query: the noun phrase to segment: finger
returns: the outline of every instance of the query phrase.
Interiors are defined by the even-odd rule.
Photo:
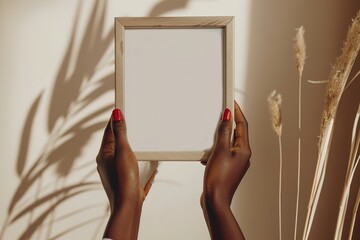
[[[218,124],[217,135],[215,145],[215,147],[217,147],[221,149],[230,149],[230,145],[232,130],[232,117],[230,109],[226,108],[223,113],[222,118],[220,121],[219,126]]]
[[[234,140],[234,147],[240,147],[238,148],[245,147],[249,147],[248,127],[248,124],[246,119],[244,115],[236,101],[235,102],[235,124],[236,124]]]
[[[96,159],[97,161],[98,164],[104,156],[110,154],[114,155],[114,138],[111,127],[111,120],[109,119],[108,123],[104,131],[104,132],[100,149]]]
[[[146,197],[149,192],[154,181],[156,174],[157,176],[158,171],[156,170],[155,170],[147,182],[144,188],[144,192],[145,196]]]
[[[122,113],[120,109],[114,109],[112,113],[112,128],[114,137],[115,147],[115,148],[120,149],[127,144],[126,125],[125,120]]]

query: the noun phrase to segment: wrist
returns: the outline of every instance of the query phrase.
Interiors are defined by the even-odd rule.
[[[113,205],[108,223],[105,230],[103,237],[113,239],[136,239],[135,235],[137,235],[141,214],[142,208],[142,203],[131,201],[119,201]]]
[[[116,214],[117,212],[124,211],[131,213],[135,213],[142,210],[143,201],[139,200],[127,199],[122,199],[120,200],[114,201],[114,202],[111,207],[111,210],[112,214]]]
[[[224,193],[223,195],[220,191],[204,191],[201,196],[201,206],[204,211],[214,210],[219,209],[230,208],[231,201],[224,197]]]

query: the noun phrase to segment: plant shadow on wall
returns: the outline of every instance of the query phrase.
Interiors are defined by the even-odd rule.
[[[10,228],[16,229],[18,239],[40,239],[42,235],[47,239],[57,239],[84,226],[99,222],[91,238],[97,239],[108,213],[108,207],[103,203],[83,205],[66,214],[56,214],[57,209],[71,200],[78,199],[93,191],[103,191],[99,180],[93,180],[97,174],[94,159],[84,160],[80,158],[81,152],[89,142],[91,136],[104,128],[108,120],[99,117],[111,111],[113,107],[113,101],[107,104],[96,104],[98,100],[114,89],[114,63],[112,47],[113,35],[113,30],[105,32],[106,1],[95,1],[78,50],[74,48],[79,19],[81,3],[78,7],[69,43],[55,80],[53,88],[51,93],[47,119],[48,138],[37,159],[30,161],[28,152],[31,141],[37,133],[32,131],[36,123],[35,119],[40,109],[41,103],[44,99],[44,92],[40,93],[33,102],[28,112],[22,133],[16,166],[16,172],[19,179],[19,183],[7,207],[7,215],[0,233],[0,239],[7,239],[6,234]],[[149,13],[150,16],[156,16],[172,10],[186,7],[189,0],[166,0],[158,2]],[[58,221],[70,218],[95,208],[101,213],[89,219],[82,219],[75,225],[68,226],[55,233],[54,224]],[[26,227],[18,228],[20,222],[27,222]],[[96,110],[88,111],[89,106]],[[72,67],[72,59],[76,59]],[[77,180],[73,180],[75,175]]]

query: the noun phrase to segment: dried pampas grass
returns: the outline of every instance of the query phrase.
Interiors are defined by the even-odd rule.
[[[341,56],[338,58],[331,71],[327,91],[325,103],[325,108],[323,112],[323,116],[320,134],[320,145],[324,141],[325,131],[328,125],[329,121],[334,118],[336,113],[337,107],[354,63],[358,55],[360,48],[360,11],[359,11],[350,28],[348,32],[346,40],[343,47]]]
[[[349,240],[353,239],[352,236],[353,236],[353,232],[355,224],[357,213],[359,207],[360,201],[360,188],[359,188],[353,211],[352,219],[350,228],[348,240],[349,238]]]
[[[340,207],[335,233],[334,239],[337,240],[341,240],[342,238],[343,227],[345,219],[348,201],[348,200],[350,193],[350,189],[353,178],[357,167],[359,163],[360,157],[359,155],[357,159],[356,159],[354,167],[350,173],[349,178],[346,182],[344,189],[344,191],[342,195]]]
[[[267,102],[268,100],[268,106],[271,117],[271,120],[273,129],[277,135],[277,136],[281,136],[282,130],[282,121],[281,108],[282,98],[280,94],[277,94],[275,90],[273,90],[268,97]]]
[[[296,67],[297,68],[299,77],[301,78],[302,76],[303,71],[305,63],[306,55],[306,47],[304,38],[304,34],[305,32],[303,26],[301,26],[301,27],[297,29],[297,32],[295,37],[294,40],[295,41],[294,46],[295,53]]]
[[[279,156],[280,161],[279,166],[279,194],[278,198],[279,220],[279,239],[281,240],[282,238],[282,203],[281,199],[282,193],[282,167],[283,163],[282,150],[282,142],[281,138],[282,130],[282,119],[281,108],[282,98],[280,94],[277,94],[275,90],[273,90],[268,97],[267,102],[268,100],[268,106],[271,117],[271,120],[273,129],[278,137],[279,147]]]
[[[297,31],[296,35],[294,39],[294,45],[295,57],[296,67],[298,71],[298,82],[299,86],[298,87],[298,125],[299,133],[301,130],[301,126],[302,112],[301,108],[302,96],[302,76],[304,68],[306,56],[306,48],[304,35],[305,31],[302,25]],[[298,141],[298,154],[297,177],[297,185],[296,208],[295,212],[294,235],[294,240],[296,240],[297,232],[298,218],[299,198],[300,182],[301,170],[300,172],[301,166],[301,139],[299,134]]]
[[[359,125],[360,115],[360,104],[359,104],[357,113],[356,114],[353,126],[351,142],[350,154],[349,159],[346,176],[346,179],[348,179],[352,168],[354,167],[355,159],[358,154],[358,152],[360,144],[360,126],[357,125]]]
[[[303,239],[308,239],[320,196],[325,176],[328,157],[334,126],[334,122],[338,105],[356,58],[357,58],[360,48],[360,10],[352,23],[343,46],[342,53],[332,68],[329,79],[321,125],[319,143],[318,159],[311,193],[308,208],[305,225],[304,228]]]
[[[349,158],[347,171],[340,205],[334,239],[341,239],[347,209],[349,196],[350,196],[350,189],[353,178],[360,159],[360,154],[358,157],[358,152],[360,140],[360,128],[359,124],[360,112],[360,104],[354,121],[351,142],[351,146]]]

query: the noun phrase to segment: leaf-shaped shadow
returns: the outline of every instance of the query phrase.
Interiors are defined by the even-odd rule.
[[[49,240],[53,240],[58,239],[63,236],[67,234],[72,231],[76,230],[81,227],[85,226],[91,223],[99,220],[102,219],[102,216],[101,216],[94,218],[84,221],[69,228],[59,233],[53,237],[49,238]]]
[[[28,239],[38,229],[55,209],[60,204],[67,200],[94,189],[94,187],[86,186],[71,190],[65,187],[49,195],[41,197],[41,183],[44,172],[56,170],[54,177],[56,182],[60,178],[66,178],[72,170],[75,162],[90,139],[92,134],[105,127],[108,121],[93,122],[94,118],[111,109],[113,105],[102,106],[74,124],[69,126],[68,122],[77,112],[84,109],[95,100],[102,96],[109,91],[113,90],[114,73],[109,74],[98,81],[92,81],[96,79],[95,72],[102,67],[104,62],[107,64],[112,61],[103,61],[105,54],[113,40],[113,30],[104,33],[106,1],[95,0],[83,35],[78,49],[74,49],[76,36],[78,29],[78,21],[80,17],[81,1],[76,14],[75,21],[64,57],[56,76],[50,98],[47,125],[50,136],[44,151],[33,164],[26,168],[27,150],[35,115],[39,106],[41,95],[35,100],[30,110],[24,127],[22,140],[17,163],[17,173],[21,177],[21,181],[14,194],[8,208],[8,219],[13,220],[9,225],[14,224],[25,215],[29,215],[35,209],[42,212],[21,234],[20,239]],[[190,0],[165,0],[160,2],[150,11],[149,15],[158,16],[170,11],[186,7]],[[34,196],[35,201],[22,208],[19,203],[24,204],[23,200],[35,188],[39,182],[39,195]],[[77,228],[73,226],[56,236],[61,236]],[[92,90],[85,96],[83,91],[90,83]],[[61,131],[57,136],[59,124]],[[52,133],[56,133],[55,142]],[[48,206],[52,205],[44,210],[43,206]],[[70,65],[74,61],[74,66]],[[61,119],[65,121],[58,122]]]
[[[52,204],[30,224],[29,224],[25,230],[18,239],[31,239],[32,235],[45,220],[48,216],[50,214],[62,203],[67,200],[80,194],[92,190],[97,189],[95,188],[86,188],[64,195],[58,199],[57,199],[55,203]]]
[[[104,204],[103,203],[99,203],[97,204],[93,204],[83,207],[77,208],[73,210],[69,213],[65,214],[61,216],[56,217],[52,222],[54,223],[65,219],[69,219],[75,216],[76,215],[81,214],[85,212],[90,209],[99,208],[103,208],[104,206]],[[45,226],[50,224],[48,223],[44,223],[42,226],[47,227]]]
[[[163,0],[153,7],[153,8],[149,13],[148,15],[151,16],[155,17],[156,16],[160,16],[165,13],[170,11],[179,9],[184,8],[186,7],[189,1],[190,0]]]
[[[40,176],[54,164],[58,163],[57,171],[58,175],[63,177],[67,175],[71,169],[75,160],[80,154],[82,149],[86,144],[89,140],[91,135],[95,132],[103,128],[107,125],[107,121],[103,121],[92,125],[83,129],[81,129],[82,124],[86,123],[89,119],[85,119],[84,121],[74,127],[73,132],[72,130],[73,135],[58,147],[47,157],[47,161],[43,162],[38,165],[34,165],[29,171],[23,178],[14,195],[8,209],[8,213],[11,214],[15,206],[18,202],[28,191],[34,183],[38,180]],[[90,115],[95,115],[99,112],[103,112],[110,107],[108,106]],[[81,130],[76,130],[77,127]],[[76,145],[79,148],[75,148]]]
[[[92,125],[88,127],[83,126],[94,117],[107,111],[113,106],[109,105],[102,108],[97,111],[90,114],[85,118],[76,124],[67,132],[63,135],[70,134],[72,135],[59,146],[50,153],[45,162],[41,162],[37,161],[39,163],[33,165],[23,178],[15,192],[11,201],[8,208],[8,214],[11,214],[15,206],[18,202],[27,192],[36,181],[41,176],[43,172],[50,168],[52,165],[61,161],[58,166],[57,173],[58,171],[59,176],[66,176],[69,172],[75,160],[80,154],[82,149],[86,144],[89,140],[91,135],[97,131],[105,127],[108,121],[103,121]]]
[[[11,216],[13,212],[13,211],[17,209],[15,207],[18,203],[25,195],[37,180],[39,180],[42,175],[46,170],[50,170],[51,165],[53,165],[58,159],[48,159],[48,161],[44,162],[37,161],[38,163],[39,164],[34,164],[31,168],[23,178],[15,192],[9,205],[8,210],[8,215]],[[41,156],[39,159],[43,158]]]
[[[105,13],[106,1],[96,1],[93,7],[81,45],[78,55],[74,73],[68,79],[66,76],[69,69],[70,59],[73,54],[73,48],[80,8],[79,6],[68,47],[57,76],[51,98],[48,121],[48,127],[49,131],[53,130],[55,123],[61,117],[67,117],[70,105],[75,103],[78,104],[77,109],[81,109],[94,100],[113,88],[110,83],[113,73],[106,76],[101,80],[97,82],[98,87],[81,101],[79,99],[81,92],[81,85],[89,79],[93,74],[98,64],[110,45],[112,38],[112,31],[109,31],[104,39],[102,37]],[[56,159],[49,159],[44,151],[38,159],[22,177],[21,182],[14,194],[8,209],[8,213],[11,213],[17,203],[21,198],[33,185],[43,172],[49,168],[54,163],[62,159],[64,160],[58,173],[62,175],[68,173],[79,154],[81,149],[85,146],[92,133],[96,132],[100,128],[101,124],[91,127],[83,131],[79,131],[80,128],[74,128],[72,134],[80,135],[85,134],[82,136],[77,136],[70,142],[73,144],[71,152],[63,152],[62,154],[67,155],[63,158],[59,157],[60,153],[57,151]],[[111,109],[110,106],[102,110],[105,111]],[[23,168],[20,163],[18,169]],[[68,145],[66,149],[71,149]],[[73,148],[77,145],[77,149]]]
[[[67,47],[67,49],[59,70],[55,81],[53,93],[50,101],[49,108],[48,127],[48,131],[51,132],[56,122],[60,116],[65,114],[64,112],[66,111],[63,104],[57,104],[57,107],[54,103],[54,101],[56,101],[55,93],[59,96],[58,91],[55,90],[59,87],[60,87],[61,81],[64,81],[69,68],[70,63],[70,59],[72,55],[73,48],[75,39],[75,34],[77,31],[77,25],[79,17],[79,13],[81,5],[80,5],[77,10],[76,16],[75,23],[73,27],[69,43]],[[55,107],[59,108],[60,109],[52,113],[52,110],[56,108]]]
[[[35,100],[30,108],[29,112],[28,112],[22,133],[20,146],[19,148],[16,169],[18,176],[21,176],[23,172],[26,163],[29,144],[30,142],[31,132],[34,119],[42,96],[42,91],[37,98]]]
[[[83,119],[71,127],[68,131],[63,134],[63,137],[71,134],[71,136],[59,146],[50,153],[45,162],[35,161],[39,164],[34,164],[29,170],[23,177],[9,205],[8,212],[10,215],[18,201],[24,196],[31,187],[42,174],[42,173],[48,169],[54,164],[61,161],[58,166],[58,171],[59,176],[66,176],[69,172],[75,160],[80,154],[82,149],[86,144],[90,138],[91,135],[97,131],[105,127],[108,121],[103,121],[99,123],[96,123],[88,127],[84,126],[95,117],[101,114],[110,110],[113,106],[112,104],[101,108],[98,110],[88,115]]]
[[[105,106],[88,115],[71,127],[61,136],[64,137],[65,137],[70,134],[72,135],[78,133],[79,133],[80,130],[84,128],[85,125],[95,117],[111,110],[113,106],[113,104],[112,104]],[[105,127],[107,123],[106,121],[106,124],[102,127]]]
[[[21,181],[14,194],[9,204],[8,211],[8,215],[10,216],[15,208],[16,204],[20,201],[25,194],[35,182],[47,168],[50,164],[51,163],[42,164],[40,161],[43,155],[41,155],[37,160],[35,164],[33,164],[27,173],[22,177]]]
[[[113,32],[109,31],[102,39],[104,28],[106,1],[96,1],[92,10],[79,50],[73,73],[68,77],[67,77],[70,67],[70,59],[73,54],[73,47],[77,25],[74,26],[68,48],[56,78],[49,106],[48,129],[50,133],[59,118],[68,116],[70,105],[77,101],[81,92],[81,86],[92,77],[99,62],[113,39]],[[66,97],[64,97],[64,93],[66,93]]]
[[[110,91],[114,90],[114,77],[115,77],[114,73],[111,73],[98,82],[98,86],[90,93],[85,97],[83,98],[79,104],[80,105],[79,110],[80,111],[90,103],[100,97],[107,92]]]
[[[36,200],[32,203],[27,206],[17,214],[10,220],[10,223],[13,223],[22,217],[23,217],[31,211],[37,208],[37,207],[41,207],[49,201],[64,194],[71,194],[72,191],[78,191],[90,188],[93,188],[94,186],[98,186],[101,184],[98,182],[86,182],[84,183],[80,183],[65,187],[62,188],[46,195]]]
[[[96,123],[79,131],[79,132],[75,131],[73,136],[60,146],[55,149],[49,156],[49,160],[54,161],[58,163],[56,171],[59,177],[66,177],[70,172],[75,161],[80,155],[83,147],[87,144],[90,139],[91,135],[97,131],[105,127],[108,121],[104,121],[99,123]]]

